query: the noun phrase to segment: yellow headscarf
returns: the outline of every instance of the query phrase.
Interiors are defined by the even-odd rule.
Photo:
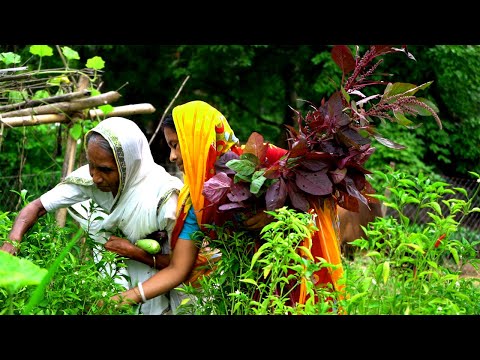
[[[203,101],[193,101],[177,106],[173,109],[172,114],[177,134],[184,165],[184,185],[179,196],[179,205],[177,209],[177,216],[180,220],[185,218],[191,205],[193,205],[199,225],[211,222],[209,209],[204,208],[208,205],[202,193],[204,183],[215,174],[214,164],[220,156],[235,146],[239,145],[239,141],[224,116],[215,108]]]

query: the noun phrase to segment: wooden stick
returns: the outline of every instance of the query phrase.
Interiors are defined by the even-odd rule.
[[[190,75],[188,75],[185,79],[181,85],[179,89],[165,110],[154,133],[149,141],[149,144],[150,146],[153,141],[153,140],[156,136],[160,128],[167,113],[174,102],[177,98],[184,86],[190,77]]]
[[[154,113],[156,110],[152,105],[147,103],[142,104],[128,105],[123,106],[115,107],[113,111],[105,115],[101,109],[92,109],[88,112],[91,119],[98,117],[103,118],[117,116],[124,116],[140,114],[147,114]]]
[[[91,91],[87,89],[80,91],[74,92],[67,94],[55,96],[37,100],[31,100],[25,101],[18,103],[0,106],[0,113],[13,110],[21,109],[27,107],[32,108],[37,106],[42,105],[71,100],[87,96],[90,96]]]
[[[0,114],[0,123],[4,124],[10,127],[29,126],[52,123],[65,123],[70,121],[66,114],[45,114],[41,115],[34,115],[14,117],[4,119]],[[135,104],[115,107],[114,110],[106,115],[104,115],[102,111],[98,109],[93,109],[88,112],[91,119],[97,116],[106,118],[116,116],[124,116],[140,114],[147,114],[155,112],[155,108],[151,104],[145,103],[143,104]]]
[[[2,116],[3,119],[17,116],[36,115],[58,113],[64,112],[67,113],[111,103],[117,101],[121,95],[115,91],[111,91],[106,93],[82,99],[45,105],[3,113]]]
[[[66,178],[74,169],[77,145],[77,141],[70,134],[70,130],[75,123],[82,120],[84,116],[83,112],[79,109],[71,114],[72,121],[67,124],[67,140],[63,166],[62,169],[62,180]],[[56,211],[56,221],[58,226],[62,228],[65,227],[67,214],[67,208],[61,208]],[[79,79],[77,85],[78,90],[83,91],[87,89],[90,83],[88,76],[82,75]]]

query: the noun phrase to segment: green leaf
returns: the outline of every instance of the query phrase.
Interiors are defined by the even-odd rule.
[[[48,85],[59,86],[63,84],[69,84],[70,82],[70,81],[67,76],[58,76],[48,80],[47,83]]]
[[[431,85],[433,81],[431,81],[418,86],[413,84],[405,83],[400,83],[388,84],[384,92],[384,99],[387,99],[395,95],[401,94],[407,96],[413,96],[417,91],[425,89]]]
[[[19,91],[13,90],[8,92],[9,103],[16,103],[24,101],[27,99],[28,99],[28,94],[25,90],[23,91]]]
[[[82,126],[80,123],[76,123],[70,128],[69,132],[70,136],[72,136],[73,139],[78,140],[82,135]]]
[[[250,185],[250,189],[249,189],[252,194],[258,194],[262,186],[267,179],[263,176],[263,171],[258,171],[256,172],[255,172],[252,178],[252,181]]]
[[[88,89],[90,90],[90,95],[91,97],[100,95],[101,93],[98,89],[92,88]]]
[[[46,90],[42,89],[35,92],[32,98],[32,100],[37,100],[47,98],[50,96],[49,92]]]
[[[114,107],[112,105],[108,104],[104,105],[102,105],[97,108],[100,109],[104,114],[105,115],[109,114],[110,113],[114,110]]]
[[[53,54],[53,50],[50,46],[46,45],[32,45],[30,48],[30,53],[34,55],[37,55],[41,57],[48,56],[52,56]]]
[[[229,160],[226,164],[226,166],[233,170],[237,173],[241,175],[248,176],[254,173],[255,169],[255,165],[252,161],[248,160],[236,159],[232,159],[234,160]]]
[[[240,155],[240,159],[243,160],[247,160],[251,162],[256,166],[259,164],[260,164],[260,162],[257,156],[251,153],[244,153]]]
[[[94,56],[94,57],[87,60],[86,67],[89,68],[96,70],[98,70],[103,69],[105,64],[104,60],[100,57],[98,56]]]
[[[63,55],[69,60],[73,60],[75,59],[79,60],[80,58],[78,52],[74,50],[67,46],[61,47]]]
[[[251,178],[250,176],[246,176],[238,173],[236,173],[234,177],[234,183],[239,183],[237,182],[243,181],[249,183],[251,182]]]
[[[241,282],[243,282],[255,285],[255,286],[257,285],[256,281],[255,281],[252,279],[240,279]]]
[[[412,128],[416,125],[413,122],[404,116],[403,112],[397,111],[393,111],[394,116],[399,124],[408,128]]]
[[[12,294],[22,287],[32,285],[38,285],[47,273],[47,269],[43,269],[26,259],[16,257],[0,250],[0,287],[6,288]]]
[[[438,213],[436,214],[442,215],[442,211],[440,205],[436,202],[432,202],[428,205]]]
[[[270,265],[265,266],[263,270],[263,275],[264,279],[267,278],[273,266],[273,264],[268,264]]]
[[[21,61],[21,57],[18,55],[14,53],[10,52],[6,53],[0,53],[0,60],[6,64],[6,65],[15,64],[19,64]]]
[[[425,108],[416,104],[409,104],[408,107],[413,108],[418,111],[419,115],[424,116],[432,116],[431,112]],[[433,110],[438,113],[439,111],[438,107],[431,101],[425,98],[417,98],[417,101],[423,103],[429,107]]]
[[[383,264],[383,270],[382,272],[384,285],[385,284],[387,283],[390,271],[390,263],[389,261],[385,261]]]
[[[365,292],[358,293],[354,295],[350,298],[347,300],[351,303],[353,303],[357,301],[357,299],[358,299],[367,295],[369,293],[365,291]]]

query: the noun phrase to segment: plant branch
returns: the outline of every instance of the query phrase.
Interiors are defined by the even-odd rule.
[[[159,130],[160,129],[164,119],[169,110],[174,102],[178,97],[184,86],[190,77],[190,75],[188,75],[184,80],[179,89],[165,110],[154,133],[149,141],[149,145],[151,145]]]

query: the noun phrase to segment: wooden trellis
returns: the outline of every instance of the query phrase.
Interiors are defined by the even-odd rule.
[[[154,113],[155,109],[151,104],[145,103],[114,107],[113,111],[106,114],[97,107],[116,102],[122,96],[116,91],[111,91],[99,95],[91,96],[91,91],[87,89],[91,83],[87,70],[82,72],[69,72],[69,79],[75,80],[75,74],[79,80],[69,82],[70,86],[66,89],[69,93],[36,100],[28,100],[0,105],[0,146],[2,140],[5,127],[33,126],[54,123],[62,123],[67,125],[68,130],[77,122],[88,119],[102,120],[109,117],[120,116],[124,117],[132,115]],[[53,77],[35,79],[35,73],[8,75],[12,72],[23,70],[25,68],[14,68],[0,71],[0,89],[12,89],[32,92],[40,88],[50,86],[47,81]],[[68,131],[68,135],[62,171],[62,179],[74,170],[76,152],[76,141]],[[56,217],[59,226],[64,226],[66,219],[66,209],[62,209],[57,212]]]

